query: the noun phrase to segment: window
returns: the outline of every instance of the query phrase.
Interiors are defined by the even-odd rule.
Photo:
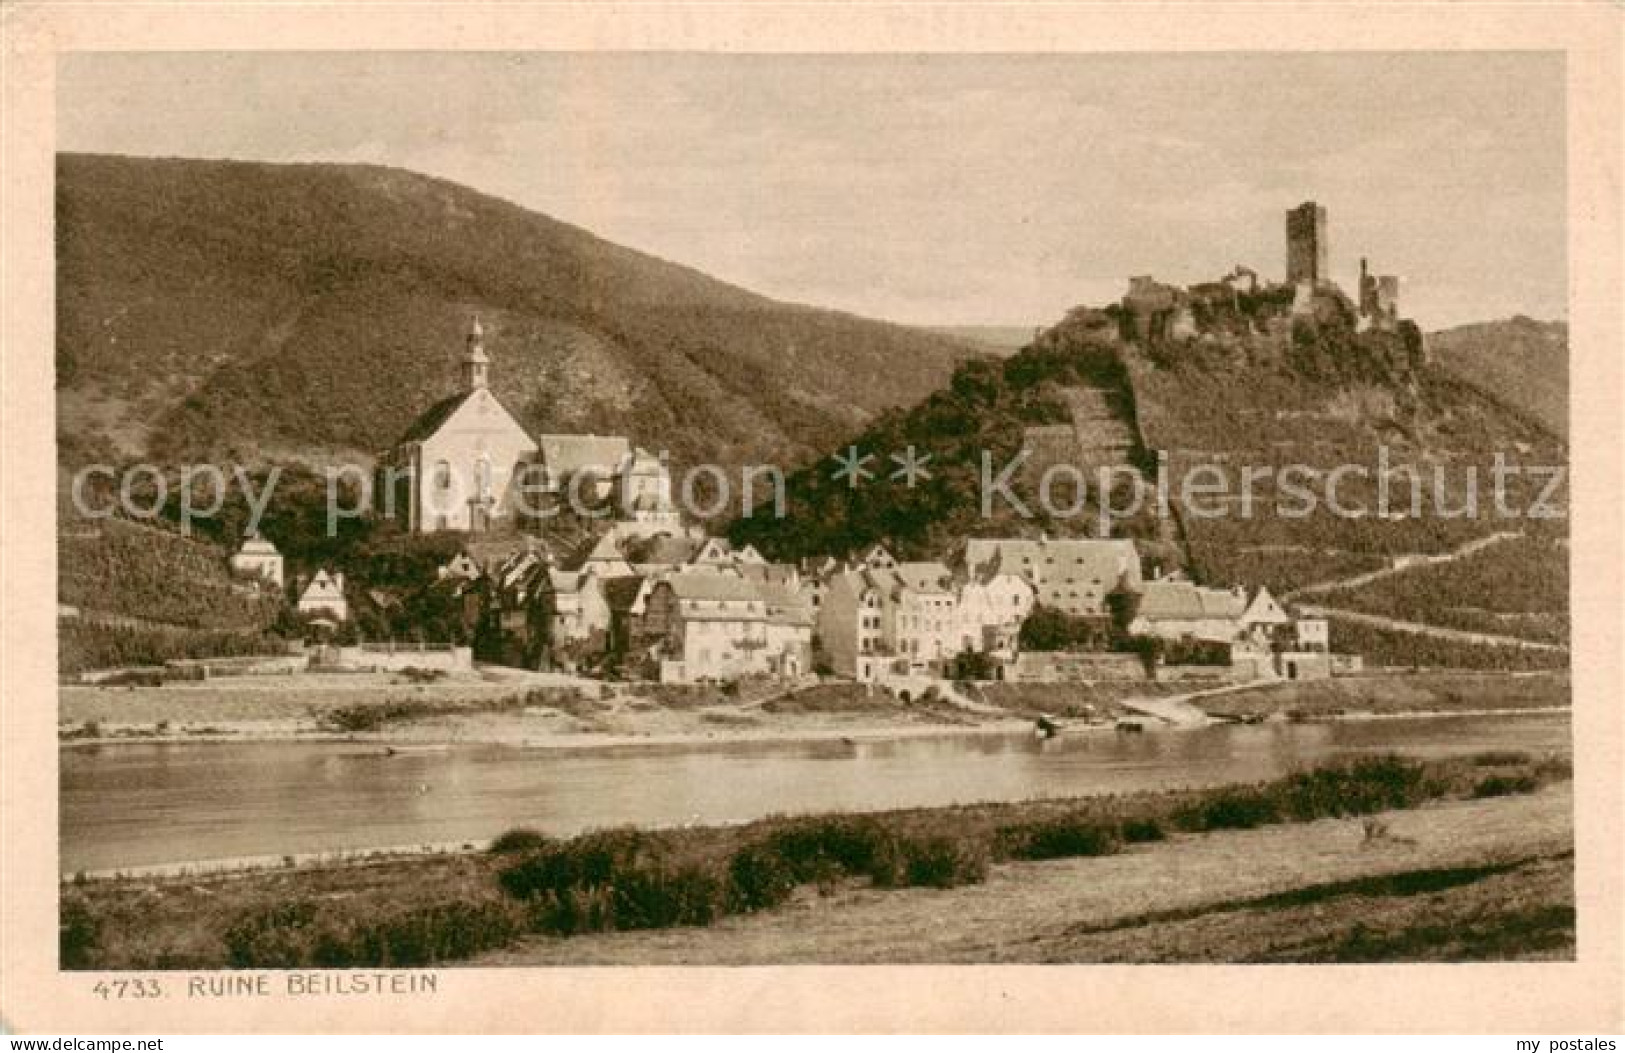
[[[450,489],[452,480],[450,463],[445,460],[441,460],[436,464],[435,475],[435,486],[442,490]]]

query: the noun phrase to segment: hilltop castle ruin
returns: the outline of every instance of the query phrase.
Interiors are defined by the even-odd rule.
[[[1143,343],[1194,339],[1210,331],[1219,316],[1246,316],[1252,320],[1249,327],[1266,330],[1275,318],[1281,326],[1293,319],[1311,319],[1329,310],[1346,318],[1356,331],[1398,332],[1401,324],[1398,276],[1371,274],[1367,258],[1361,258],[1358,296],[1349,299],[1331,279],[1329,263],[1328,209],[1312,200],[1285,212],[1286,281],[1261,285],[1254,270],[1240,265],[1221,279],[1184,288],[1161,282],[1149,275],[1134,275],[1121,302],[1124,337]]]

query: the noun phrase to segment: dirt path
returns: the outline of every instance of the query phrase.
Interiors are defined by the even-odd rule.
[[[1312,583],[1283,594],[1282,599],[1290,601],[1304,596],[1356,589],[1372,582],[1420,568],[1450,562],[1473,555],[1493,545],[1524,536],[1521,531],[1500,531],[1468,542],[1452,551],[1435,555],[1419,555],[1404,563],[1398,563],[1349,577]]]
[[[1110,954],[1080,941],[1080,933],[1099,933],[1130,943],[1142,918],[1228,910],[1227,904],[1316,885],[1439,869],[1525,864],[1567,867],[1562,855],[1572,849],[1572,788],[1564,783],[1533,795],[1451,803],[1384,815],[1388,834],[1371,842],[1360,819],[1337,819],[1235,832],[1183,836],[1102,858],[999,865],[984,884],[948,890],[842,890],[824,899],[809,890],[785,907],[759,915],[727,918],[709,928],[557,938],[537,938],[469,963],[476,966],[636,964],[641,965],[848,964],[882,962],[1032,962],[1048,960],[1097,960]]]
[[[1428,636],[1457,643],[1520,648],[1530,650],[1557,652],[1566,652],[1570,649],[1564,645],[1531,641],[1517,637],[1448,628],[1344,609],[1324,606],[1300,604],[1299,611],[1312,616],[1338,618],[1392,631]]]

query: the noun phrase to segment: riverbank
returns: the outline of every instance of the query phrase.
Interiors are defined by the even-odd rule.
[[[903,700],[885,691],[851,683],[827,683],[796,688],[759,687],[757,697],[730,697],[718,690],[606,684],[494,667],[426,683],[398,674],[334,674],[235,678],[149,687],[62,686],[59,697],[59,736],[64,747],[150,742],[342,742],[410,746],[488,744],[540,749],[593,749],[726,743],[857,741],[944,735],[1007,734],[1027,728],[1039,712],[1058,716],[1070,731],[1109,728],[1116,719],[1138,715],[1122,701],[1188,696],[1191,687],[1142,683],[987,685],[972,689],[973,705],[946,698]],[[1318,720],[1393,715],[1443,715],[1564,708],[1570,703],[1567,673],[1519,675],[1450,673],[1378,675],[1307,682],[1276,682],[1189,699],[1193,705],[1219,720]]]
[[[1428,924],[1500,882],[1561,923],[1561,856],[1571,843],[1566,762],[1502,751],[1438,762],[1369,756],[1251,786],[763,820],[738,826],[599,832],[560,842],[520,830],[497,840],[501,850],[355,861],[236,874],[63,883],[64,962],[78,968],[179,968],[401,965],[456,961],[492,951],[476,964],[584,964],[597,961],[722,963],[735,961],[1088,960],[1096,951],[1061,938],[1108,938],[1126,923],[1200,928],[1206,916],[1294,910],[1323,900],[1351,926],[1390,917],[1385,898],[1437,892],[1449,899],[1416,923]],[[1199,954],[1169,935],[1169,960],[1247,960],[1241,949],[1212,934],[1199,938]],[[1541,935],[1542,952],[1572,953],[1572,922]],[[1490,936],[1462,956],[1495,956]],[[1392,877],[1388,884],[1334,887],[1328,883]],[[1500,956],[1522,956],[1529,948],[1513,939]],[[1253,901],[1295,888],[1308,897]]]

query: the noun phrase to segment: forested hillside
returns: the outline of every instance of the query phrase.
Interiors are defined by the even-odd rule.
[[[290,165],[66,155],[59,158],[57,195],[59,431],[65,460],[112,454],[149,456],[166,463],[205,458],[320,461],[383,450],[421,411],[455,388],[464,332],[474,314],[484,323],[496,392],[532,430],[625,433],[682,461],[793,461],[823,448],[888,406],[911,403],[934,389],[974,347],[946,336],[770,300],[595,237],[585,231],[457,185],[398,170],[366,166]]]

